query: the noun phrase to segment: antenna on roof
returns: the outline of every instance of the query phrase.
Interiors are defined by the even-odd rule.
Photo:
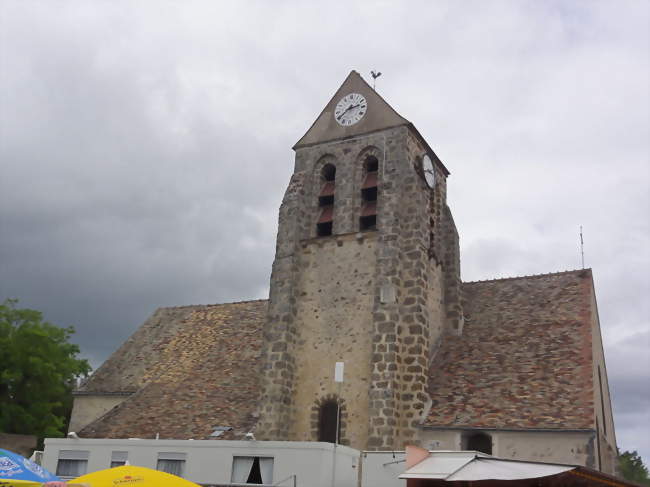
[[[584,246],[583,235],[582,226],[580,226],[580,237],[581,255],[581,259],[582,269],[584,269],[585,268],[584,263]]]
[[[375,72],[374,70],[371,70],[371,75],[373,79],[373,90],[375,90],[376,79],[383,73],[379,72]]]

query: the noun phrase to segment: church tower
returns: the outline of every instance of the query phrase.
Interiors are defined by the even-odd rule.
[[[262,391],[256,437],[267,440],[335,441],[337,424],[339,442],[359,449],[382,450],[403,448],[406,443],[418,443],[420,422],[430,406],[428,391],[430,361],[444,335],[462,332],[458,235],[446,201],[446,178],[450,174],[414,126],[394,110],[353,70],[304,136],[295,145],[295,167],[280,209],[277,244],[271,279],[269,307],[264,332]],[[345,379],[340,387],[334,382],[335,362],[345,363]]]

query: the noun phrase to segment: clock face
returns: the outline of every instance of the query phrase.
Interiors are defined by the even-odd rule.
[[[367,110],[367,103],[365,98],[361,94],[355,93],[350,93],[342,98],[336,105],[334,113],[334,117],[338,124],[344,127],[354,125],[362,119]]]
[[[434,167],[432,162],[428,155],[424,155],[422,162],[422,170],[424,178],[427,184],[430,188],[434,188],[435,182],[435,176]]]

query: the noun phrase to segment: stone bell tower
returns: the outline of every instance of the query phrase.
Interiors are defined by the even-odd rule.
[[[413,125],[394,110],[353,70],[304,136],[295,144],[295,168],[280,209],[276,254],[272,270],[268,316],[264,331],[262,393],[256,437],[269,440],[335,441],[336,435],[336,412],[340,407],[339,441],[358,449],[395,449],[418,442],[418,424],[429,406],[428,383],[430,360],[444,334],[462,332],[458,236],[446,200],[446,179],[449,173]],[[333,379],[335,362],[345,362],[345,381],[339,389]]]

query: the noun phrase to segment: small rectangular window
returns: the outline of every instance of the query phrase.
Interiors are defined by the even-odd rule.
[[[56,471],[56,475],[62,477],[69,477],[73,478],[78,477],[85,474],[87,470],[87,460],[59,459],[57,465]]]
[[[158,453],[157,470],[181,477],[183,476],[185,467],[186,457],[186,453],[164,452]]]
[[[378,159],[374,156],[368,156],[364,164],[365,175],[361,189],[361,213],[359,219],[359,231],[377,230],[377,211],[378,189]]]
[[[248,484],[254,485],[259,484],[267,484],[269,485],[273,483],[273,457],[241,456],[234,456],[231,477],[231,483]]]
[[[318,203],[320,214],[317,223],[316,235],[320,237],[332,235],[333,227],[333,213],[335,198],[335,185],[336,167],[331,164],[326,164],[321,171],[321,181],[322,185],[318,197]]]
[[[128,451],[113,451],[111,455],[111,459],[110,468],[113,468],[126,465],[128,460]]]
[[[56,475],[61,477],[74,478],[83,475],[87,472],[87,467],[89,455],[89,451],[77,450],[60,450],[56,470]]]

